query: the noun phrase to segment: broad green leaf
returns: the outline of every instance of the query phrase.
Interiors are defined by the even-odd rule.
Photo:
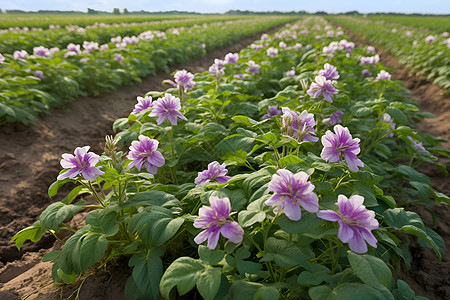
[[[179,200],[174,197],[174,196],[163,191],[155,190],[151,190],[149,191],[141,192],[133,195],[129,197],[128,201],[120,205],[121,209],[134,206],[155,206],[170,207],[175,206],[179,204]]]
[[[172,289],[176,286],[179,294],[182,296],[188,292],[195,286],[200,275],[205,269],[205,265],[194,259],[189,257],[180,257],[173,262],[166,270],[163,275],[161,279],[160,286],[160,291],[163,297],[169,300],[169,294]]]
[[[100,231],[109,236],[113,236],[118,232],[119,228],[119,224],[117,224],[116,219],[120,216],[117,212],[111,209],[97,209],[99,210],[94,210],[88,213],[85,220],[85,224],[90,224],[92,227],[98,229],[95,231]]]
[[[278,291],[276,288],[264,285],[264,284],[254,282],[250,282],[242,280],[234,282],[230,288],[230,293],[231,299],[248,300],[256,300],[254,299],[263,300],[278,300],[280,296]]]
[[[297,156],[291,155],[289,155],[282,158],[278,161],[280,168],[284,168],[292,164],[298,164],[303,162],[304,161]]]
[[[278,239],[273,237],[269,237],[266,242],[264,252],[265,250],[265,254],[261,261],[273,261],[279,266],[283,268],[290,268],[298,265],[306,260],[306,255],[302,253],[301,249],[296,246],[291,242],[284,240]]]
[[[370,300],[393,300],[394,298],[390,293],[386,295],[385,291],[380,291],[376,288],[365,284],[359,283],[347,283],[336,286],[333,290],[328,286],[322,286],[314,287],[309,290],[309,294],[312,300],[359,300],[363,299]]]
[[[221,280],[221,275],[222,273],[220,268],[215,268],[210,266],[205,268],[205,270],[199,274],[196,285],[198,290],[202,297],[206,300],[211,300],[215,297],[220,286]]]
[[[221,250],[218,249],[212,250],[207,247],[203,245],[199,245],[198,251],[200,259],[209,264],[212,265],[218,264],[223,258],[225,256],[225,252]]]
[[[72,217],[81,210],[83,209],[84,201],[81,201],[74,204],[67,205],[61,202],[57,202],[53,203],[46,208],[41,214],[39,218],[41,226],[45,229],[50,229],[56,231],[58,231],[61,223],[65,220]]]
[[[90,267],[96,263],[103,255],[106,250],[108,243],[107,236],[103,234],[96,233],[88,231],[88,232],[76,237],[75,245],[72,249],[72,260],[74,269],[77,274],[81,273],[85,271]]]
[[[350,252],[348,255],[349,262],[356,275],[365,283],[370,285],[374,285],[381,284],[385,286],[390,289],[392,289],[394,285],[394,280],[391,272],[388,266],[380,259],[374,256],[368,255],[360,255]]]
[[[132,274],[133,280],[143,299],[158,299],[159,293],[159,286],[161,278],[163,274],[163,267],[161,259],[157,256],[151,255],[151,251],[148,255],[142,252],[138,253],[133,255],[129,261],[129,266],[134,267]]]
[[[21,230],[12,237],[11,241],[15,241],[17,249],[20,250],[20,249],[24,242],[28,239],[32,241],[32,242],[36,242],[40,240],[45,233],[46,229],[42,227],[40,221],[38,220],[32,225],[25,228]]]

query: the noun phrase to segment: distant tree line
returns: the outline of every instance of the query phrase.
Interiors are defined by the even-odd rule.
[[[13,14],[99,14],[106,15],[110,14],[117,15],[155,15],[162,14],[160,15],[175,14],[203,14],[196,12],[174,10],[170,11],[146,11],[142,10],[138,11],[129,11],[125,7],[121,13],[120,8],[114,8],[112,12],[96,10],[89,8],[88,7],[87,12],[75,11],[45,10],[32,11],[14,10],[0,10],[0,13]],[[282,11],[260,11],[238,10],[229,10],[223,14],[234,15],[328,15],[327,11],[318,11],[313,13],[302,10],[298,11],[280,12]],[[331,14],[332,15],[347,15],[360,16],[364,15],[375,16],[444,16],[446,17],[450,14],[429,14],[413,13],[407,14],[403,13],[389,12],[361,13],[356,10],[351,11]]]

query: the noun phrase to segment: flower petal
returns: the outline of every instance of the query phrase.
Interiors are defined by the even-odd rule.
[[[300,220],[301,216],[301,210],[300,206],[297,202],[297,201],[291,198],[287,198],[284,202],[284,211],[287,217],[291,220],[296,221]]]
[[[222,227],[220,230],[223,236],[232,242],[237,244],[241,242],[242,241],[244,232],[242,228],[237,222],[233,221],[234,222],[228,222],[224,225]]]
[[[335,212],[331,210],[320,210],[322,211],[318,211],[316,215],[320,218],[326,220],[335,222],[341,219],[338,213]]]

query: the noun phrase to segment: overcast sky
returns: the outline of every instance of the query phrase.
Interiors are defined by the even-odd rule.
[[[317,1],[305,0],[195,0],[191,1],[173,0],[134,0],[130,1],[122,0],[77,0],[73,1],[63,0],[0,0],[0,9],[17,9],[29,11],[46,10],[76,10],[86,12],[88,7],[97,10],[112,11],[113,8],[120,8],[121,12],[125,7],[130,11],[137,11],[141,10],[152,11],[165,11],[174,10],[193,11],[205,13],[222,13],[232,9],[237,10],[270,11],[274,10],[283,11],[293,11],[305,10],[309,12],[313,12],[321,10],[331,13],[344,12],[354,10],[364,13],[373,12],[431,13],[440,14],[450,14],[450,0],[332,0]]]

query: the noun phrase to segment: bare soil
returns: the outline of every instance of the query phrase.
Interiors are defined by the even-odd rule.
[[[90,145],[93,152],[102,153],[101,148],[105,135],[113,134],[111,126],[116,118],[127,117],[136,102],[136,98],[151,90],[164,90],[168,87],[161,85],[162,80],[171,78],[170,74],[159,73],[156,77],[145,77],[141,83],[123,87],[119,90],[99,97],[84,97],[59,109],[53,110],[51,114],[42,117],[38,124],[27,126],[12,124],[0,128],[0,299],[13,300],[24,298],[31,299],[47,299],[74,298],[77,294],[80,299],[123,299],[123,292],[126,280],[131,272],[124,261],[118,261],[117,264],[92,275],[88,273],[85,277],[80,279],[77,286],[67,286],[58,290],[51,282],[51,264],[40,262],[41,258],[53,248],[57,249],[61,246],[50,236],[45,236],[39,243],[25,243],[20,252],[10,240],[17,231],[33,223],[45,207],[60,198],[50,199],[47,194],[48,186],[55,180],[60,168],[59,161],[62,153],[70,153],[78,146]],[[418,129],[450,140],[450,99],[443,96],[439,88],[420,78],[410,77],[408,71],[397,65],[396,60],[392,55],[382,52],[382,63],[395,69],[393,77],[404,82],[411,91],[411,96],[423,106],[421,110],[434,113],[437,118],[425,120],[418,124]],[[450,299],[450,287],[447,280],[450,276],[450,258],[447,253],[440,264],[433,250],[421,248],[414,243],[412,247],[413,262],[411,269],[402,271],[398,278],[406,281],[415,291],[417,295],[425,296],[432,300]],[[214,58],[222,57],[229,52],[237,52],[260,36],[256,35],[231,46],[211,52],[204,58],[193,60],[177,68],[189,70],[194,73],[204,71],[212,62]],[[431,208],[440,218],[439,226],[434,229],[445,239],[447,248],[450,249],[450,208],[446,205]],[[428,166],[421,170],[432,178],[432,185],[439,191],[450,196],[450,183],[436,167]],[[429,227],[433,225],[431,214],[423,208],[413,207],[408,209],[418,212]],[[81,216],[72,220],[72,226],[81,226],[83,221]],[[450,167],[450,159],[445,159],[441,162]],[[443,146],[450,150],[450,143],[446,143]]]

